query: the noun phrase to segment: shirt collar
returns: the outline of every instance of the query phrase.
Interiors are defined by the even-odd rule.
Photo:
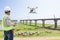
[[[5,14],[5,16],[10,16],[6,14]]]

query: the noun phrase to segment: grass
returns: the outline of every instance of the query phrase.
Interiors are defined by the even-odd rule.
[[[4,34],[2,30],[0,30],[0,38],[3,38],[3,34]]]
[[[37,36],[60,36],[60,31],[58,30],[54,30],[51,28],[52,29],[46,28],[41,28],[41,25],[40,27],[41,24],[38,24],[39,28],[35,29],[36,27],[35,28],[34,23],[32,23],[31,27],[28,23],[28,25],[20,24],[18,24],[15,30],[15,33],[17,29],[20,29],[19,32],[31,32],[31,31],[35,32],[39,32],[41,33],[37,35],[37,34],[32,35],[32,37]],[[53,24],[47,24],[44,26],[48,27],[49,26],[53,26]],[[30,31],[30,29],[31,29],[31,30]],[[55,31],[56,31],[56,32],[55,33]],[[21,37],[21,36],[20,35],[20,37]]]
[[[40,34],[38,34],[36,33],[30,36],[26,36],[18,35],[14,37],[29,37],[42,36],[60,36],[60,25],[59,25],[57,30],[54,30],[53,28],[53,24],[48,24],[44,25],[46,26],[46,28],[42,28],[42,24],[38,23],[37,26],[39,27],[35,27],[33,22],[31,26],[29,24],[25,25],[26,24],[18,23],[20,24],[16,24],[18,25],[16,26],[14,31],[15,33],[20,32],[40,32]],[[0,38],[3,38],[3,31],[0,31]],[[47,27],[50,26],[52,28]]]

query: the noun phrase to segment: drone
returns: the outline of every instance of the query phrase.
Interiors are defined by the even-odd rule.
[[[36,11],[35,10],[39,7],[34,8],[26,7],[30,9],[30,12],[28,13],[36,13]]]

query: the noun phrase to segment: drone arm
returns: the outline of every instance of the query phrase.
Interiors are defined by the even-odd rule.
[[[37,9],[39,7],[34,8]]]

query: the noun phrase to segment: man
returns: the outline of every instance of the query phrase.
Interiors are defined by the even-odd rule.
[[[5,11],[5,14],[2,19],[2,27],[4,31],[4,40],[13,40],[13,26],[15,26],[15,23],[12,23],[10,17],[9,18],[11,10],[10,7],[6,7],[4,11]]]

